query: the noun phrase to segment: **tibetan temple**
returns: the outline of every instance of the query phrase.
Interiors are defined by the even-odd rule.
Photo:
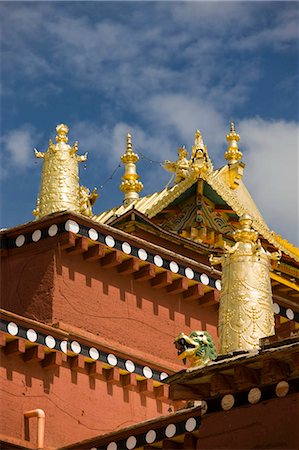
[[[120,187],[124,197],[121,205],[94,216],[93,210],[98,194],[79,184],[79,163],[86,160],[87,155],[78,155],[78,143],[68,144],[68,127],[63,124],[57,126],[56,142],[50,141],[46,152],[35,151],[35,156],[42,159],[41,183],[33,221],[1,231],[1,405],[0,443],[3,449],[125,450],[186,449],[299,449],[299,397],[299,249],[269,229],[242,180],[245,167],[239,147],[239,136],[231,122],[224,166],[215,169],[200,131],[196,131],[194,144],[189,152],[185,147],[178,148],[178,157],[164,163],[164,169],[172,173],[172,182],[161,191],[141,197],[143,187],[138,174],[138,154],[133,151],[132,136],[128,134],[121,161],[125,165]]]

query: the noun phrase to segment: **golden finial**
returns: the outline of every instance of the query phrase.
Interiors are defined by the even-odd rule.
[[[136,171],[136,162],[138,162],[139,158],[137,154],[133,152],[132,141],[132,137],[129,132],[127,135],[126,151],[121,157],[121,161],[125,166],[125,170],[124,174],[122,178],[122,182],[120,185],[120,189],[124,194],[124,205],[126,206],[133,202],[139,198],[139,193],[143,188],[143,184],[139,181],[139,176]]]
[[[241,160],[242,158],[242,153],[239,149],[238,146],[238,142],[240,139],[239,133],[238,135],[235,130],[235,125],[233,121],[231,121],[230,126],[230,132],[231,133],[227,134],[226,139],[229,145],[227,151],[226,151],[224,156],[226,160],[227,160],[229,165],[233,164]]]
[[[81,156],[77,155],[78,147],[78,141],[73,146],[67,145],[68,139],[67,134],[69,130],[68,125],[61,124],[56,127],[57,134],[56,139],[56,145],[49,139],[49,146],[45,153],[35,150],[36,158],[43,158],[43,164],[40,193],[36,208],[32,213],[37,219],[53,213],[66,210],[82,214],[88,216],[92,216],[92,211],[91,207],[98,196],[95,189],[91,192],[85,187],[79,185],[78,163],[87,160],[87,153]]]

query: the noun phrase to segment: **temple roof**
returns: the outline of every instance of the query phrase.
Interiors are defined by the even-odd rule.
[[[212,171],[205,175],[205,181],[239,217],[243,214],[248,213],[253,219],[253,228],[265,239],[271,244],[298,262],[299,262],[299,249],[276,233],[268,227],[255,203],[242,180],[239,180],[238,185],[235,189],[231,189],[230,185],[229,174],[230,169],[229,165],[226,165],[219,169]],[[177,199],[200,179],[200,173],[196,176],[190,176],[179,183],[149,195],[141,198],[126,206],[122,205],[111,209],[93,217],[92,219],[100,223],[104,223],[108,224],[128,211],[134,208],[149,218],[153,218],[174,201]]]

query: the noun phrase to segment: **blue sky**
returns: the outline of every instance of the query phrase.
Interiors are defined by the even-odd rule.
[[[46,150],[49,137],[55,139],[55,126],[62,121],[70,126],[69,141],[79,140],[79,153],[89,152],[88,168],[81,167],[81,182],[91,188],[101,185],[116,167],[125,148],[125,136],[128,131],[132,132],[134,149],[155,160],[176,159],[178,146],[184,144],[190,150],[196,128],[200,128],[215,168],[224,164],[225,136],[232,117],[241,136],[240,146],[245,164],[245,182],[270,227],[298,245],[298,81],[299,41],[298,28],[299,10],[297,2],[0,2],[1,38],[1,195],[2,199],[1,227],[9,227],[31,220],[40,181],[41,161],[34,158],[32,149]],[[143,195],[163,188],[170,177],[158,164],[142,159],[137,168],[144,186]],[[112,181],[103,188],[93,211],[97,213],[123,202],[119,186],[122,169],[118,169]]]

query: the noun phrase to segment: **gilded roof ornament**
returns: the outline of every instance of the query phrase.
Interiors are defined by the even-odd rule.
[[[137,154],[133,152],[132,140],[132,136],[128,132],[127,136],[126,151],[121,157],[121,161],[125,166],[125,170],[124,174],[122,178],[122,182],[120,185],[120,189],[124,194],[124,205],[126,206],[133,202],[139,198],[139,193],[143,189],[143,185],[139,180],[139,176],[136,171],[136,162],[138,162],[139,158]]]
[[[191,151],[191,157],[192,158],[188,159],[188,152],[184,146],[178,148],[178,159],[174,162],[167,160],[164,162],[163,167],[167,171],[175,173],[175,178],[174,183],[177,184],[188,178],[189,179],[194,179],[199,176],[205,176],[205,174],[212,171],[213,167],[210,158],[209,158],[206,146],[204,145],[202,136],[199,130],[196,130],[194,144]]]
[[[192,331],[189,336],[184,333],[181,333],[175,338],[174,343],[178,353],[178,358],[182,360],[185,365],[187,358],[190,363],[190,369],[207,366],[211,361],[216,359],[217,357],[216,349],[213,340],[211,336],[208,332],[204,331]]]
[[[175,177],[174,182],[175,184],[179,183],[188,177],[190,173],[191,161],[187,160],[188,154],[188,152],[184,146],[178,148],[178,159],[174,162],[167,160],[164,162],[163,167],[167,171],[175,173]]]
[[[55,128],[57,132],[55,145],[50,138],[48,148],[46,152],[42,152],[35,150],[35,157],[43,159],[43,165],[40,192],[36,207],[32,213],[37,219],[53,213],[66,210],[92,217],[92,211],[91,207],[94,203],[98,196],[95,189],[91,192],[85,187],[79,185],[79,176],[78,163],[83,162],[87,160],[87,152],[83,155],[77,155],[78,149],[78,142],[75,142],[73,146],[67,145],[68,139],[67,135],[69,130],[68,125],[60,124]]]
[[[230,126],[230,132],[231,133],[227,134],[226,139],[229,145],[226,152],[225,152],[224,156],[228,163],[229,164],[233,164],[238,162],[241,161],[242,157],[242,153],[239,149],[238,146],[238,142],[240,139],[239,133],[238,135],[235,130],[235,126],[233,121],[231,121]]]
[[[274,317],[270,273],[270,259],[279,260],[282,252],[275,252],[271,254],[263,248],[258,238],[258,233],[252,229],[252,217],[245,213],[239,220],[240,228],[233,234],[236,244],[232,246],[224,245],[224,254],[220,257],[210,256],[210,263],[216,265],[222,263],[222,283],[219,313],[219,351],[223,354],[241,350],[249,350],[258,349],[260,339],[274,334]]]

